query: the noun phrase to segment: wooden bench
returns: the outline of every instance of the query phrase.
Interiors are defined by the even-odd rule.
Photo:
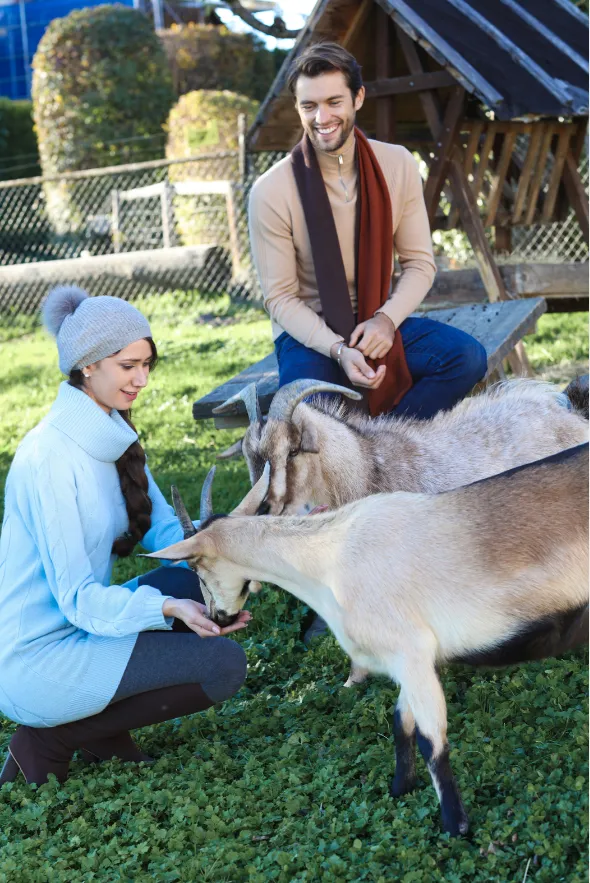
[[[455,308],[413,314],[417,318],[425,316],[466,331],[482,343],[486,350],[488,359],[487,379],[496,372],[502,373],[502,362],[525,335],[533,332],[538,319],[547,309],[545,298],[539,298],[505,301],[495,303],[466,305]],[[231,411],[222,415],[215,415],[214,410],[250,383],[256,382],[259,400],[263,414],[267,413],[271,401],[278,388],[278,368],[275,354],[271,353],[260,361],[246,369],[197,401],[193,406],[193,415],[196,421],[213,417],[216,428],[230,428],[249,425],[244,403],[239,400],[234,403]]]

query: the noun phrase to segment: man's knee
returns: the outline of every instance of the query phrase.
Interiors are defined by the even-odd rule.
[[[244,683],[247,673],[247,660],[245,651],[240,644],[230,638],[220,637],[206,640],[214,640],[218,653],[215,668],[207,679],[202,683],[202,687],[212,701],[217,702],[225,701],[235,695]]]
[[[474,338],[468,338],[462,345],[456,354],[461,373],[465,380],[466,386],[470,389],[478,382],[484,378],[487,370],[487,354],[485,348],[479,341]]]

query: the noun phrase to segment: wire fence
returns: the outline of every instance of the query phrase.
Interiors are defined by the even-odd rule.
[[[52,284],[78,284],[93,294],[111,294],[127,298],[175,290],[188,300],[195,291],[213,296],[224,291],[257,300],[261,298],[250,256],[247,222],[247,198],[253,182],[285,154],[272,152],[246,154],[231,150],[180,160],[163,160],[71,173],[54,178],[35,178],[0,182],[0,339],[29,330],[37,323],[40,304]],[[572,210],[562,223],[512,228],[513,250],[509,260],[566,262],[588,260],[588,247]],[[470,244],[461,230],[433,236],[441,267],[450,255],[455,265],[468,263],[474,259]],[[581,169],[584,185],[588,186],[588,159],[584,158]]]

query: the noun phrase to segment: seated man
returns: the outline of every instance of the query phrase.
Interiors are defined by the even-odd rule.
[[[288,81],[305,134],[292,153],[259,178],[252,189],[248,208],[252,251],[266,306],[271,318],[281,386],[298,379],[309,378],[366,389],[370,415],[390,413],[427,419],[460,401],[487,372],[486,349],[470,335],[440,322],[410,316],[430,289],[436,271],[420,173],[411,153],[402,146],[370,140],[355,126],[356,113],[362,106],[365,93],[358,64],[351,54],[335,43],[319,43],[309,47],[293,61]],[[305,635],[306,642],[327,627],[319,616]],[[399,280],[392,288],[395,249],[401,269]]]
[[[388,412],[427,419],[440,410],[451,408],[486,374],[486,350],[469,334],[426,318],[415,319],[410,316],[429,291],[436,272],[420,174],[411,153],[399,145],[367,140],[354,123],[365,96],[359,66],[352,55],[335,43],[322,43],[311,46],[294,60],[288,79],[305,135],[293,152],[258,179],[250,193],[249,216],[252,249],[266,307],[271,317],[281,385],[304,377],[366,388],[372,415]],[[394,248],[402,273],[392,290]]]

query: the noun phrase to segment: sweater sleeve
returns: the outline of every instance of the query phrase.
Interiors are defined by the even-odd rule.
[[[332,345],[344,339],[329,329],[322,317],[304,303],[299,294],[300,290],[297,272],[297,263],[292,230],[286,207],[270,190],[270,179],[262,179],[253,186],[249,200],[249,228],[252,253],[262,292],[265,306],[272,320],[300,343],[329,357]]]
[[[404,149],[404,206],[400,221],[394,233],[394,246],[401,268],[401,273],[391,296],[377,312],[383,312],[392,320],[396,328],[411,314],[424,299],[432,285],[436,271],[429,223],[423,193],[423,186],[418,166],[410,152]]]
[[[28,524],[36,542],[47,583],[63,616],[71,623],[82,630],[99,636],[120,637],[150,629],[170,629],[172,624],[163,617],[162,608],[166,596],[152,586],[141,586],[134,591],[119,585],[105,586],[96,581],[86,550],[78,508],[74,474],[49,454],[33,467],[29,466],[28,487],[22,486],[21,493],[28,497],[20,508],[29,509]]]

